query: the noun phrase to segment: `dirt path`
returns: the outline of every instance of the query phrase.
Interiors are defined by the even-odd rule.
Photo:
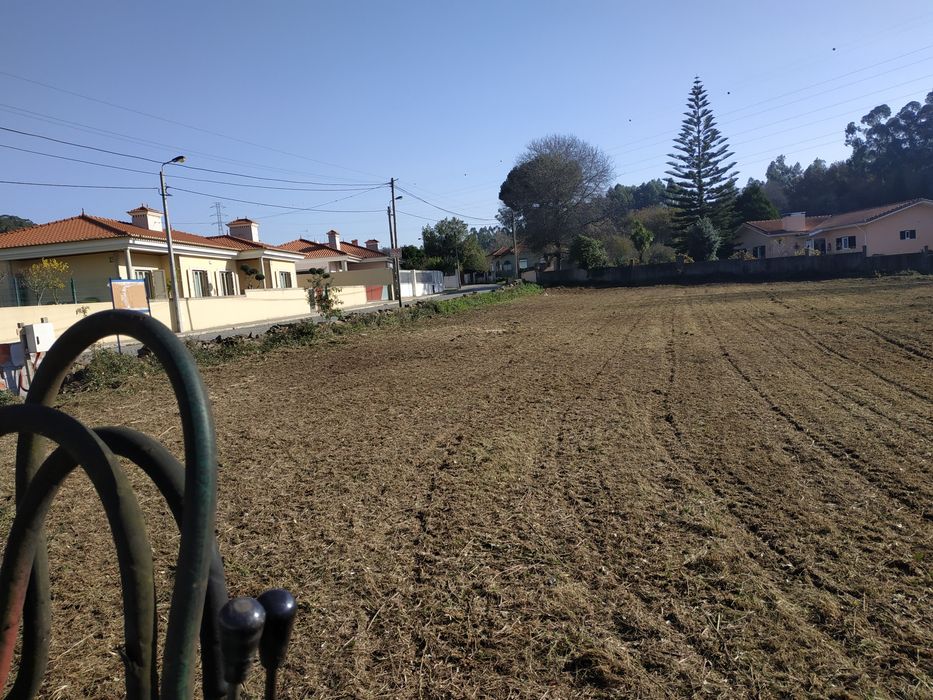
[[[220,456],[219,538],[233,594],[255,594],[270,585],[285,585],[299,596],[301,617],[284,684],[284,697],[675,697],[933,697],[933,282],[911,278],[798,284],[557,292],[397,331],[375,331],[332,346],[282,351],[204,372],[216,411]],[[74,477],[56,502],[50,526],[56,625],[47,693],[49,697],[117,696],[121,673],[118,577],[105,526],[84,480]],[[156,383],[130,391],[80,396],[68,408],[96,424],[130,422],[179,450],[177,422],[165,387]],[[175,541],[153,491],[141,496],[151,521],[163,600],[170,583]],[[13,493],[9,467],[3,493]]]

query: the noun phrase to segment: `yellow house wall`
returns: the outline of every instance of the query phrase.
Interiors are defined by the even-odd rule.
[[[735,240],[735,248],[738,250],[744,249],[750,252],[755,247],[763,245],[767,246],[770,242],[768,237],[755,230],[743,226]],[[490,261],[490,270],[494,272],[493,265],[493,261]]]
[[[933,250],[933,205],[921,204],[863,226],[868,255],[907,253],[921,252],[926,247]],[[916,240],[900,240],[900,230],[916,230]]]
[[[183,288],[185,297],[192,297],[191,270],[206,270],[211,287],[211,295],[215,297],[218,293],[218,286],[216,272],[221,271],[237,272],[236,259],[221,259],[178,255],[179,281]]]
[[[76,296],[79,303],[110,302],[109,279],[120,276],[119,267],[116,261],[122,257],[123,252],[112,252],[65,256],[49,256],[54,259],[67,263],[69,267],[68,277],[74,280]],[[41,258],[12,261],[12,272],[17,275],[33,264],[39,262]],[[64,302],[72,301],[71,283],[69,281],[64,289],[57,292],[57,298]],[[52,300],[52,292],[47,292],[42,301]]]
[[[140,277],[139,272],[143,270],[162,270],[168,281],[170,277],[168,265],[168,256],[155,254],[131,252],[131,259],[133,274],[128,276],[135,278]],[[121,268],[126,266],[121,264]]]
[[[805,247],[806,241],[805,235],[796,235],[789,234],[768,239],[766,251],[766,257],[787,257],[792,256]]]
[[[267,280],[270,288],[279,288],[278,272],[289,272],[291,276],[291,284],[293,289],[297,284],[297,276],[295,263],[290,261],[267,260],[269,272],[267,275]]]

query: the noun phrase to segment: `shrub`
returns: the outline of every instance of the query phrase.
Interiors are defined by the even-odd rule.
[[[46,292],[51,292],[55,303],[58,303],[57,293],[65,288],[70,268],[68,264],[63,261],[43,258],[40,262],[35,263],[27,268],[22,273],[22,280],[24,285],[37,296],[37,305],[41,304]]]
[[[650,246],[646,252],[647,262],[651,264],[671,263],[676,261],[676,253],[674,249],[665,245],[655,243]]]
[[[69,377],[66,383],[69,389],[78,390],[117,389],[134,377],[144,377],[152,373],[155,369],[155,365],[147,359],[142,359],[134,355],[120,353],[110,348],[97,348],[92,351],[89,360]]]

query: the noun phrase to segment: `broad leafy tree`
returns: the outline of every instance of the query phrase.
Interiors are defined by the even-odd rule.
[[[733,154],[726,139],[717,128],[706,92],[699,78],[696,78],[690,93],[681,130],[674,142],[674,152],[669,154],[671,170],[665,171],[674,179],[669,194],[670,204],[675,208],[674,221],[678,231],[687,232],[699,219],[708,218],[716,228],[726,228],[731,225],[733,202],[736,195]]]
[[[0,215],[0,233],[28,227],[35,226],[35,223],[28,219],[23,218],[11,215]]]
[[[654,239],[654,235],[641,221],[635,220],[632,225],[630,231],[630,236],[633,244],[638,251],[640,259],[644,259],[645,253],[652,243]]]
[[[588,270],[599,267],[605,267],[609,265],[609,258],[602,242],[594,238],[582,234],[575,237],[571,246],[570,252],[571,258],[581,269]]]
[[[551,135],[531,142],[507,176],[500,189],[499,199],[517,215],[517,226],[522,240],[530,249],[551,254],[557,258],[558,267],[569,243],[575,234],[585,229],[588,224],[605,216],[603,208],[590,206],[604,193],[613,174],[613,168],[609,157],[598,148],[570,135]]]
[[[401,269],[425,269],[425,261],[427,256],[421,247],[413,245],[406,245],[401,247],[401,256],[400,265]]]
[[[440,220],[433,226],[425,226],[422,230],[424,262],[434,267],[438,267],[450,275],[457,270],[468,272],[481,272],[487,269],[485,253],[476,236],[471,234],[466,223],[458,218],[454,217]]]

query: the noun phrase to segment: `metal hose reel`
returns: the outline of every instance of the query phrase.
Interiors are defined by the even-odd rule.
[[[281,589],[270,590],[258,599],[228,599],[221,560],[214,534],[217,468],[214,424],[206,390],[191,354],[167,327],[145,314],[114,309],[89,316],[69,328],[52,347],[37,370],[24,404],[0,408],[0,435],[18,433],[16,460],[16,513],[0,567],[0,691],[6,689],[20,626],[23,630],[20,661],[8,698],[36,698],[48,664],[51,621],[48,560],[43,525],[47,511],[64,478],[79,465],[87,473],[104,507],[117,553],[124,604],[125,672],[127,698],[192,698],[196,643],[199,635],[204,698],[236,697],[258,648],[267,673],[266,696],[275,698],[276,673],[284,659],[296,609],[293,597]],[[73,362],[97,341],[116,334],[132,337],[147,346],[163,365],[177,399],[183,430],[184,466],[159,442],[140,432],[124,427],[90,428],[51,406]],[[143,517],[118,456],[136,464],[151,479],[165,499],[181,532],[176,572],[159,679],[153,565]],[[57,445],[44,460],[46,440]]]

